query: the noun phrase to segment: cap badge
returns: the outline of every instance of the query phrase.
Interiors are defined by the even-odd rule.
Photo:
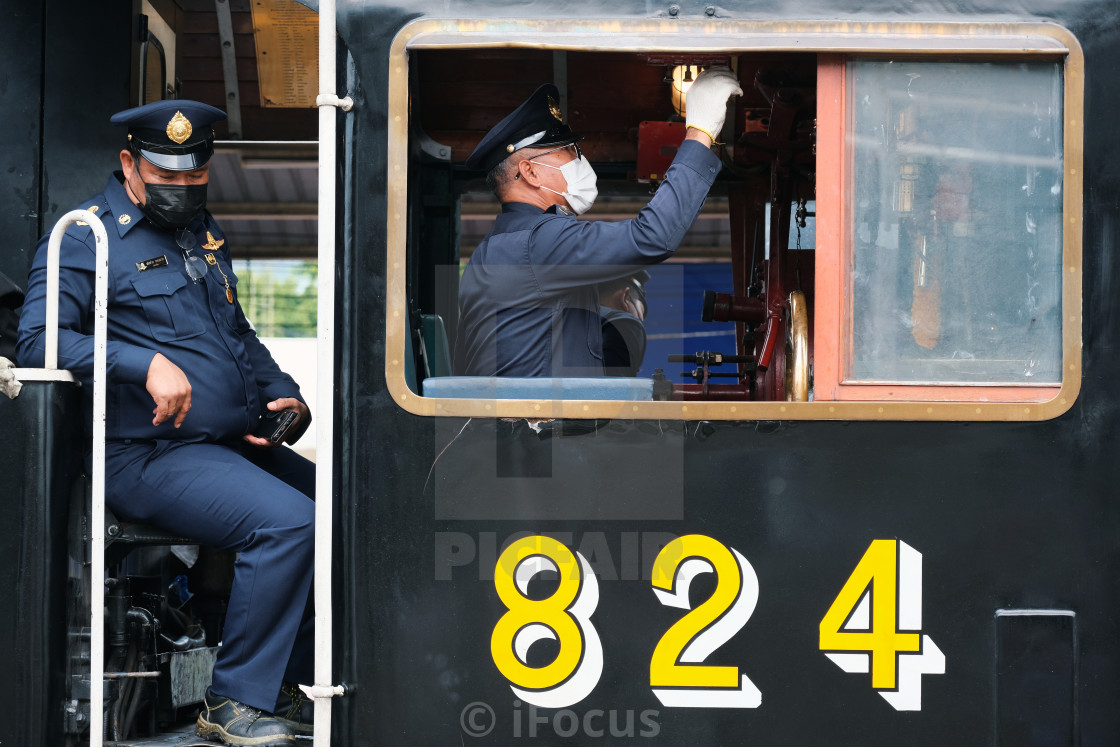
[[[219,249],[225,242],[225,239],[215,239],[209,231],[207,231],[207,243],[202,246],[203,250],[212,251]]]
[[[553,117],[558,121],[563,121],[563,115],[555,99],[551,95],[547,95],[547,101],[549,110]]]
[[[192,125],[188,119],[182,115],[180,111],[177,111],[173,118],[169,121],[166,130],[168,138],[178,144],[185,142],[191,135],[193,131]]]

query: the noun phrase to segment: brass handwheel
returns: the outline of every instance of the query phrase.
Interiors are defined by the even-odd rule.
[[[788,309],[788,330],[786,344],[785,388],[787,401],[804,402],[808,401],[810,388],[809,344],[808,308],[804,293],[800,291],[793,291],[790,295]]]

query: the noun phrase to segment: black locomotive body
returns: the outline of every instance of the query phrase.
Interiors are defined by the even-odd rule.
[[[333,745],[688,743],[707,745],[1106,745],[1120,735],[1120,631],[1116,432],[1120,326],[1111,259],[1120,212],[1120,154],[1111,117],[1119,110],[1120,12],[1112,0],[1047,2],[555,2],[547,4],[349,1],[338,5],[338,89],[354,106],[338,116],[337,249],[334,320],[334,394],[333,471],[335,492],[333,683],[347,686],[333,705]],[[681,137],[673,85],[711,65],[734,69],[745,92],[728,110],[722,171],[699,223],[709,227],[657,273],[685,360],[650,360],[624,393],[587,381],[508,382],[451,377],[446,350],[455,335],[457,274],[498,207],[464,161],[483,133],[542,82],[556,82],[562,111],[600,175],[599,219],[625,219],[650,198]],[[15,399],[0,398],[5,493],[6,669],[17,676],[0,742],[79,745],[89,739],[88,647],[81,643],[90,528],[83,524],[86,468],[72,384],[28,380]],[[0,180],[8,197],[0,271],[22,282],[36,241],[65,209],[101,185],[117,148],[107,115],[135,102],[132,8],[89,10],[69,0],[3,11],[15,32],[3,52],[9,81],[1,91]],[[107,614],[118,623],[110,670],[159,671],[152,684],[108,687],[105,709],[132,730],[106,734],[110,744],[173,744],[191,699],[169,685],[172,650],[202,669],[212,647],[167,600],[167,553],[141,559],[116,544],[132,596]],[[683,290],[701,260],[725,274],[694,311]],[[210,574],[217,602],[198,618],[220,620],[222,567]],[[182,23],[199,3],[153,3]],[[108,70],[91,79],[78,73],[94,57]],[[727,347],[708,347],[702,313]],[[294,118],[274,131],[303,131]]]

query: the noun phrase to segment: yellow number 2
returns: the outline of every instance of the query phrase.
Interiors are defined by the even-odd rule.
[[[654,562],[652,584],[661,604],[691,610],[664,634],[656,646],[650,662],[650,682],[654,694],[666,707],[755,708],[761,704],[761,692],[737,667],[704,664],[708,656],[738,633],[753,613],[758,599],[758,579],[752,566],[739,552],[703,535],[687,535],[676,539],[664,547]],[[692,579],[702,573],[715,573],[717,587],[708,599],[693,609],[689,599],[689,590]]]
[[[897,710],[921,710],[921,674],[944,673],[944,656],[929,636],[922,635],[922,585],[921,554],[903,542],[896,540],[874,540],[844,585],[820,623],[820,649],[844,671],[852,673],[871,673],[871,687],[877,691]]]

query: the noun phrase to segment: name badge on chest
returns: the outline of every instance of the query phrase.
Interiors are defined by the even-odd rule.
[[[138,272],[143,272],[155,268],[163,267],[168,265],[168,261],[166,255],[163,255],[135,263],[137,268]]]

